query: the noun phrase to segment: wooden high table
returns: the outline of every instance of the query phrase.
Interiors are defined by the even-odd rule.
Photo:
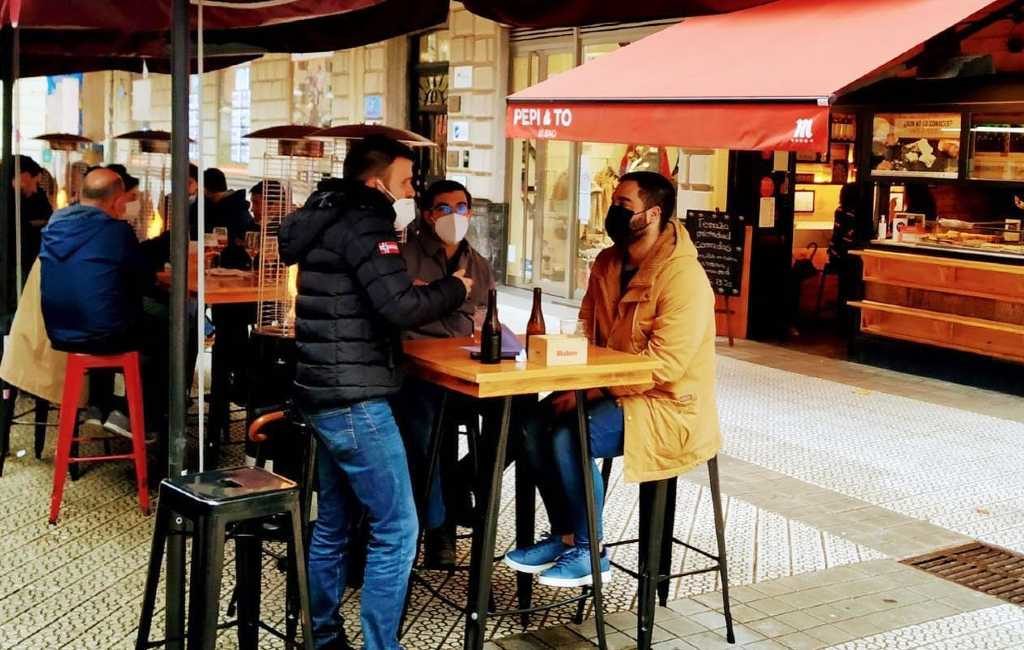
[[[474,529],[470,567],[469,592],[467,596],[464,648],[478,650],[483,646],[491,587],[496,533],[513,398],[552,391],[576,391],[577,421],[588,516],[588,531],[592,546],[591,558],[594,581],[592,590],[598,623],[599,647],[605,648],[599,557],[600,540],[596,539],[596,517],[587,425],[585,393],[588,389],[651,383],[658,361],[590,345],[587,365],[548,367],[531,365],[520,367],[513,361],[503,361],[499,364],[486,365],[470,358],[470,352],[461,348],[474,343],[470,338],[407,341],[404,345],[410,375],[472,398],[489,401],[498,408],[491,414],[486,408],[483,434],[490,452],[481,460],[479,482],[486,500],[482,525]],[[430,486],[437,463],[444,420],[446,397],[441,404],[430,442],[430,460],[422,494]],[[534,514],[532,507],[529,513],[522,513],[530,522],[527,539],[517,525],[517,544],[532,543],[532,521]],[[521,604],[521,609],[494,613],[499,615],[522,614],[533,610]],[[532,576],[519,575],[520,584],[532,580]],[[585,595],[563,601],[558,605],[580,600]],[[498,421],[494,423],[493,414],[498,414]]]
[[[207,305],[257,303],[259,299],[258,277],[256,273],[250,272],[246,277],[230,276],[222,276],[206,274],[205,289],[205,301]],[[169,271],[162,271],[157,274],[157,285],[165,289],[169,289],[171,284],[171,275]],[[189,279],[189,293],[195,297],[198,293],[198,285],[195,275],[194,268]]]

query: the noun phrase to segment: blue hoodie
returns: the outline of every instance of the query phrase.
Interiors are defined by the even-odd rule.
[[[142,316],[142,295],[153,283],[152,270],[147,267],[134,231],[128,223],[114,219],[100,209],[91,206],[75,205],[56,211],[43,231],[40,256],[42,267],[41,288],[42,310],[47,333],[54,348],[60,350],[102,353],[133,349]]]

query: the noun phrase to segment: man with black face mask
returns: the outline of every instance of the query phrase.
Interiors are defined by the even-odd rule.
[[[720,440],[714,390],[715,301],[712,289],[684,226],[672,218],[677,193],[669,180],[655,172],[635,172],[622,176],[605,219],[605,229],[615,244],[597,256],[579,314],[592,344],[656,359],[661,363],[650,384],[587,392],[590,452],[595,459],[624,455],[624,471],[627,482],[657,481],[679,475],[716,455]],[[576,430],[575,393],[554,393],[525,421],[521,459],[538,482],[553,534],[536,544],[508,552],[504,562],[522,573],[538,573],[540,584],[557,587],[577,587],[591,584],[592,578],[584,492]],[[596,463],[592,463],[597,513],[603,508],[604,488]],[[600,562],[603,581],[612,577],[608,557],[603,551]],[[601,535],[601,517],[596,531]]]

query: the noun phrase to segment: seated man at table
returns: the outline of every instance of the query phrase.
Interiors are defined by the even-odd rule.
[[[434,182],[426,191],[421,201],[423,209],[419,218],[411,225],[401,249],[410,275],[416,284],[426,284],[444,278],[461,269],[474,280],[473,291],[459,309],[435,321],[406,330],[403,335],[407,339],[469,337],[473,334],[473,316],[476,308],[487,304],[488,291],[494,284],[492,271],[486,259],[475,250],[465,238],[472,215],[472,197],[463,185],[450,179]],[[413,379],[407,379],[399,396],[394,400],[396,415],[410,452],[412,473],[427,466],[430,435],[443,390],[433,384]],[[449,509],[453,506],[444,499],[454,490],[441,491],[441,472],[436,472],[426,503],[426,512],[421,514],[425,530],[425,562],[427,566],[443,568],[453,566],[455,561],[455,523]],[[448,413],[476,417],[472,402],[450,393]]]
[[[145,411],[148,432],[162,434],[166,424],[166,370],[168,358],[167,323],[151,314],[143,297],[154,285],[153,270],[145,259],[132,227],[123,220],[129,198],[120,175],[111,169],[97,168],[88,173],[83,180],[80,203],[57,211],[42,232],[41,263],[41,301],[45,327],[54,350],[94,354],[114,354],[135,350],[142,352]],[[105,389],[101,374],[94,374],[99,383],[95,391],[99,396]],[[119,433],[127,433],[125,421],[118,427],[106,427]]]
[[[246,197],[246,190],[229,190],[224,172],[217,168],[208,168],[203,172],[204,190],[206,200],[205,223],[205,232],[209,233],[218,227],[226,228],[229,236],[229,244],[244,244],[246,232],[259,230],[250,211],[250,204]]]
[[[671,182],[655,172],[635,172],[622,176],[605,219],[605,229],[615,244],[597,255],[580,312],[592,344],[660,360],[651,384],[587,392],[590,455],[595,459],[624,455],[625,479],[630,482],[656,481],[679,475],[715,456],[721,444],[715,398],[715,298],[684,225],[672,218],[677,195]],[[557,485],[538,481],[553,534],[533,546],[510,551],[504,561],[519,572],[539,573],[539,583],[560,588],[590,585],[592,578],[583,479],[579,458],[574,392],[557,393],[540,403],[536,413],[525,418],[522,459],[534,476],[556,475]],[[598,518],[597,534],[600,540],[603,485],[596,463],[591,461]],[[600,562],[603,580],[611,578],[608,555],[602,550]]]

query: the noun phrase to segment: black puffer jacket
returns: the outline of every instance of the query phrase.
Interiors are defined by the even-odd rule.
[[[296,339],[297,345],[296,398],[304,408],[325,409],[396,393],[400,386],[401,330],[432,322],[457,309],[466,300],[464,285],[458,278],[448,277],[425,286],[414,287],[395,238],[394,211],[383,193],[360,184],[335,178],[322,181],[303,207],[285,219],[278,234],[281,259],[288,264],[299,263],[298,295],[296,305]]]

